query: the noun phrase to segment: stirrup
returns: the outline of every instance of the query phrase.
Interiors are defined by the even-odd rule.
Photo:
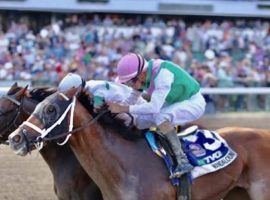
[[[199,126],[196,125],[192,126],[186,129],[185,130],[178,133],[177,134],[178,137],[184,137],[189,135],[195,132],[196,130],[197,132],[198,127]]]
[[[169,177],[170,179],[179,178],[185,173],[175,172],[173,172]]]
[[[183,175],[187,173],[191,172],[191,171],[194,167],[189,163],[185,163],[187,164],[184,164],[180,166],[179,165],[175,168],[173,172],[170,176],[171,180],[173,178],[179,178]]]

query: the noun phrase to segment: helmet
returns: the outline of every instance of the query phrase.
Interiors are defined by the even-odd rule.
[[[81,76],[78,75],[73,73],[68,73],[61,81],[59,84],[58,89],[60,91],[64,91],[70,89],[74,87],[76,88],[80,86],[84,86],[84,81],[81,77]]]
[[[125,83],[141,74],[141,72],[146,70],[146,65],[147,67],[145,60],[140,55],[133,53],[128,53],[127,55],[123,56],[120,60],[117,65],[117,72],[118,76],[115,81],[119,83]]]

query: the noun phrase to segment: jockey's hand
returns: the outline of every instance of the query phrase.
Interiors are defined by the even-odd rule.
[[[109,110],[113,113],[120,113],[124,112],[125,113],[129,112],[129,106],[124,106],[120,105],[117,103],[111,102],[107,102],[108,106],[109,106]]]

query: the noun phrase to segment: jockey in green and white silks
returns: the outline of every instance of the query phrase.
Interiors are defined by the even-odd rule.
[[[174,128],[174,125],[183,125],[189,122],[196,120],[202,116],[204,112],[206,103],[200,92],[200,87],[197,81],[186,72],[185,70],[171,62],[159,59],[155,59],[148,62],[138,54],[130,53],[121,58],[117,67],[118,76],[116,80],[117,82],[124,83],[136,90],[144,91],[148,94],[150,98],[149,102],[127,106],[122,105],[118,103],[109,103],[109,109],[113,112],[129,112],[130,114],[137,115],[136,120],[137,127],[144,128],[148,128],[152,126],[157,126],[166,137],[170,143],[176,157],[178,166],[176,168],[172,177],[179,177],[183,174],[191,171],[193,167],[188,161],[182,149]]]
[[[148,120],[152,121],[152,126],[160,124],[166,119],[170,121],[174,125],[184,125],[197,119],[201,117],[204,112],[205,108],[205,101],[203,97],[200,92],[200,87],[196,80],[193,79],[189,74],[179,67],[172,63],[167,61],[163,61],[158,59],[159,60],[152,60],[148,62],[146,81],[142,89],[145,90],[148,95],[151,96],[151,101],[147,103],[143,104],[130,106],[129,111],[132,114],[144,115],[143,120]],[[141,124],[139,125],[142,129],[147,128]]]

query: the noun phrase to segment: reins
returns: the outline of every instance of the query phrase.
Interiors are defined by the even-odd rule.
[[[61,117],[50,126],[51,127],[40,129],[42,128],[40,128],[34,124],[28,121],[23,122],[23,126],[24,125],[34,130],[39,133],[41,135],[29,142],[34,144],[38,150],[42,150],[44,142],[52,141],[58,139],[65,138],[63,142],[59,143],[58,141],[57,144],[62,146],[62,145],[66,144],[73,133],[77,132],[86,128],[97,122],[102,116],[110,111],[106,109],[98,113],[96,116],[77,128],[73,129],[74,117],[75,108],[76,102],[76,97],[74,96],[72,101],[64,111]],[[48,135],[56,126],[60,125],[67,116],[70,111],[70,116],[68,131],[65,132],[55,136],[48,137]],[[67,101],[71,100],[65,95],[66,94],[61,93],[57,94],[61,96]],[[132,123],[133,125],[133,118],[130,114],[131,120],[131,124],[129,124],[130,127]],[[23,129],[22,133],[25,134],[24,131],[26,129]],[[112,117],[114,117],[118,114],[116,114]]]

